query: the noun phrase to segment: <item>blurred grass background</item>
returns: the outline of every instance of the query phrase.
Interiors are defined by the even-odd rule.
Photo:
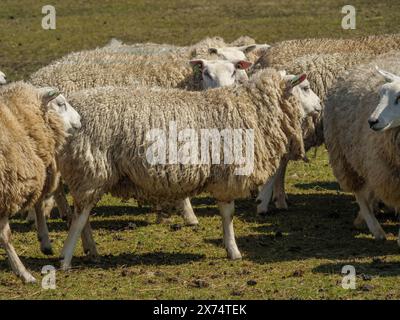
[[[333,0],[329,1],[317,0],[271,0],[267,1],[253,0],[120,0],[55,0],[51,1],[31,0],[0,0],[0,67],[13,79],[19,79],[26,76],[40,67],[69,52],[105,45],[113,36],[128,42],[146,42],[169,43],[180,45],[187,45],[198,41],[207,36],[219,35],[230,41],[241,35],[248,35],[260,42],[272,43],[280,40],[313,37],[353,37],[358,35],[377,34],[400,31],[400,24],[397,23],[400,10],[400,2],[392,0],[377,1],[373,0],[354,0],[350,3],[346,0]],[[342,30],[341,25],[342,16],[341,9],[346,3],[355,6],[357,13],[357,30]],[[42,15],[41,10],[43,5],[54,4],[57,14],[57,30],[43,30],[41,26]]]

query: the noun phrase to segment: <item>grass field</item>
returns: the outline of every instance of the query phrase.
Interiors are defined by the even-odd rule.
[[[223,249],[220,221],[214,201],[205,195],[192,200],[200,221],[199,228],[180,227],[181,217],[174,215],[168,223],[156,224],[156,216],[148,207],[139,208],[133,200],[125,203],[106,195],[93,213],[92,224],[101,259],[95,263],[86,260],[80,248],[73,262],[74,269],[65,273],[57,270],[57,290],[42,290],[40,284],[24,286],[11,272],[4,251],[0,249],[0,299],[91,299],[100,298],[123,299],[342,299],[400,299],[400,253],[396,240],[398,225],[393,215],[383,213],[378,216],[389,237],[385,243],[376,242],[369,233],[354,230],[351,223],[358,209],[352,196],[340,192],[329,167],[326,151],[321,147],[310,163],[291,163],[287,177],[290,210],[283,212],[274,211],[266,217],[256,217],[254,201],[248,200],[238,201],[235,225],[238,244],[244,257],[242,261],[229,262]],[[351,37],[363,34],[377,34],[400,31],[400,25],[396,23],[400,10],[400,2],[367,0],[350,2],[357,8],[357,30],[347,31],[341,29],[341,7],[349,1],[307,1],[303,0],[259,1],[248,0],[196,1],[127,0],[117,1],[72,0],[52,1],[57,10],[57,31],[44,31],[41,27],[41,7],[49,1],[21,0],[1,0],[0,5],[0,69],[6,72],[12,80],[22,79],[40,67],[69,52],[103,45],[113,36],[129,42],[149,41],[182,45],[196,42],[206,36],[220,35],[230,41],[244,34],[254,37],[257,41],[270,43],[285,39],[311,37]],[[22,260],[39,281],[41,268],[45,265],[59,266],[57,256],[47,257],[40,253],[35,231],[24,220],[14,219],[12,224],[13,242]],[[50,219],[49,225],[55,253],[59,253],[66,235],[66,226],[60,219]],[[356,290],[344,290],[341,286],[343,265],[354,265],[357,273]]]

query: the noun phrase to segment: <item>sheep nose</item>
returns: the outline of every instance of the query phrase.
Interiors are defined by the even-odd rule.
[[[368,121],[370,128],[373,128],[378,122],[379,124],[379,120],[376,118],[370,118],[369,120],[368,118]]]

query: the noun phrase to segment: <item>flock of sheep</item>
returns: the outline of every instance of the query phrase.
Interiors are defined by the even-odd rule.
[[[61,215],[69,219],[69,232],[61,254],[63,270],[70,268],[75,247],[80,235],[85,253],[94,259],[98,255],[89,220],[91,210],[105,193],[149,203],[160,212],[173,207],[180,211],[186,223],[191,225],[199,223],[190,203],[190,197],[206,192],[216,199],[222,219],[223,240],[229,259],[241,259],[241,254],[236,244],[233,225],[234,199],[250,197],[257,190],[257,213],[266,214],[272,198],[278,208],[287,208],[284,180],[288,160],[304,159],[307,150],[325,143],[328,150],[333,171],[342,188],[355,194],[360,210],[354,224],[361,228],[365,223],[376,239],[385,239],[385,233],[373,213],[374,206],[378,201],[396,209],[400,204],[400,195],[396,191],[400,185],[400,80],[400,34],[346,39],[311,39],[284,41],[273,45],[258,45],[250,37],[241,37],[229,44],[219,37],[207,38],[192,46],[184,47],[148,43],[128,45],[114,39],[105,47],[70,54],[33,73],[27,82],[6,83],[5,75],[0,72],[0,237],[14,272],[26,282],[36,281],[20,261],[11,243],[10,216],[28,210],[36,223],[41,252],[52,254],[46,219],[47,214],[56,203]],[[143,151],[149,144],[145,136],[154,128],[168,130],[169,123],[174,123],[177,131],[190,127],[196,134],[209,127],[221,131],[227,128],[252,130],[254,151],[253,170],[244,176],[236,174],[237,164],[200,163],[151,164]],[[74,214],[70,212],[63,189],[63,182],[67,185],[74,202]]]

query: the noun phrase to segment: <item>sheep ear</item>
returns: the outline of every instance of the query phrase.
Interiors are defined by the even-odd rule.
[[[236,69],[245,70],[252,66],[252,63],[248,61],[244,60],[240,60],[234,63]]]
[[[39,90],[39,96],[42,101],[43,105],[46,105],[51,101],[58,97],[60,94],[59,90],[52,88],[42,88],[40,89]]]
[[[209,48],[208,51],[209,54],[218,54],[218,49],[216,48]]]
[[[385,71],[381,69],[377,66],[375,67],[377,71],[377,72],[383,76],[387,82],[389,82],[400,81],[400,77],[389,72]]]
[[[290,80],[289,79],[289,84],[290,88],[294,88],[296,86],[300,84],[307,79],[307,75],[306,74],[303,74],[295,76]]]
[[[246,54],[251,52],[256,49],[257,49],[257,45],[253,44],[255,45],[250,45],[246,46],[238,47],[239,50]]]

